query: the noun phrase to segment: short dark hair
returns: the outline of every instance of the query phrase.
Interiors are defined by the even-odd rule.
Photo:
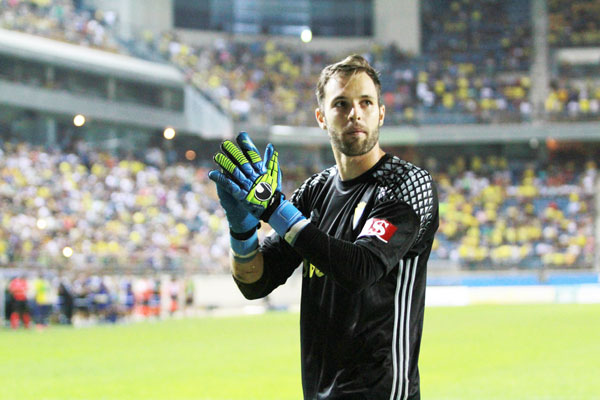
[[[325,97],[325,87],[332,76],[339,73],[346,76],[364,71],[372,80],[376,87],[378,104],[381,105],[381,83],[379,78],[379,74],[368,62],[364,57],[356,54],[353,54],[336,63],[327,66],[322,70],[317,84],[316,93],[317,100],[320,108]]]

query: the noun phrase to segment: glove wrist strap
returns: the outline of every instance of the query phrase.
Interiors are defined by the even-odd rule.
[[[243,240],[237,239],[232,235],[230,235],[230,243],[233,256],[236,261],[243,262],[248,262],[257,254],[258,250],[258,238],[256,230],[254,230],[249,238]]]
[[[301,221],[307,219],[302,214],[292,203],[287,200],[283,200],[277,208],[273,212],[268,221],[272,228],[277,232],[280,237],[285,238],[286,234],[292,226]]]
[[[260,227],[259,223],[257,226],[247,231],[243,232],[237,232],[233,231],[230,227],[230,236],[235,239],[240,240],[246,240],[252,237]]]

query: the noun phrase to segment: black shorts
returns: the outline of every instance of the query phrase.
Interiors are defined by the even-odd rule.
[[[13,312],[16,312],[20,314],[23,314],[28,312],[28,304],[26,300],[13,300],[13,305],[12,303],[13,308]]]

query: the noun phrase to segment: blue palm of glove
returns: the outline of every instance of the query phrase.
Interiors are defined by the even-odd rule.
[[[215,182],[217,187],[217,193],[221,204],[225,211],[231,231],[238,233],[247,233],[259,225],[259,219],[248,211],[240,201],[245,195],[241,188],[218,170],[213,170],[208,173],[209,178]],[[236,139],[242,152],[241,155],[250,161],[234,170],[236,179],[243,182],[246,186],[251,184],[246,176],[254,177],[266,172],[265,167],[256,147],[246,132],[241,132]],[[240,157],[240,154],[235,153]]]
[[[236,233],[243,233],[251,231],[258,226],[259,220],[247,211],[223,186],[217,183],[217,192],[221,205],[224,209],[228,222],[230,230]]]

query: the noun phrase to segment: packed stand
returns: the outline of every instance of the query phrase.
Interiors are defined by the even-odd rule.
[[[594,206],[599,175],[596,163],[591,160],[579,169],[573,162],[555,164],[542,167],[534,163],[508,163],[507,159],[494,157],[484,160],[474,156],[469,166],[464,158],[459,158],[452,166],[436,173],[440,196],[440,226],[431,258],[448,260],[465,268],[556,268],[591,267],[594,262],[595,242],[594,230],[597,211]]]
[[[216,40],[212,45],[197,47],[184,43],[174,33],[166,33],[157,38],[147,35],[148,45],[157,50],[182,70],[189,81],[209,96],[224,109],[229,111],[235,120],[256,125],[282,124],[291,125],[315,125],[314,110],[317,106],[314,90],[320,72],[326,65],[339,60],[339,55],[311,52],[269,41],[245,43],[226,39]],[[363,54],[382,74],[382,96],[387,108],[387,124],[439,124],[513,122],[530,120],[532,110],[528,98],[531,83],[526,72],[501,74],[494,68],[483,68],[469,60],[458,62],[429,56],[412,57],[391,46],[374,46],[363,50]]]
[[[531,41],[529,2],[489,0],[485,2],[430,0],[423,2],[423,56],[408,55],[391,46],[374,45],[360,50],[382,73],[382,96],[387,108],[387,124],[444,124],[521,122],[531,120],[532,106],[529,100],[531,82],[529,76]],[[73,0],[1,0],[0,26],[88,46],[128,53],[147,58],[168,60],[183,71],[188,81],[236,120],[251,125],[284,124],[298,126],[313,126],[316,103],[314,88],[320,70],[326,65],[337,60],[341,55],[312,52],[297,46],[284,45],[262,40],[248,43],[223,38],[205,46],[192,46],[169,31],[155,37],[151,32],[141,32],[138,41],[125,41],[115,36],[119,16],[111,11],[92,10],[74,6]],[[578,92],[569,95],[585,98],[576,113],[574,103],[567,107],[549,97],[547,109],[551,115],[566,113],[577,118],[594,115],[594,104],[586,111],[585,97]]]
[[[467,62],[477,65],[486,73],[505,72],[528,72],[531,61],[531,46],[532,42],[530,2],[519,0],[489,0],[483,1],[461,0],[423,0],[422,5],[422,17],[423,53],[456,64]]]
[[[382,88],[383,102],[386,106],[386,124],[456,124],[521,122],[531,120],[532,106],[529,100],[531,81],[526,73],[508,74],[504,75],[496,73],[488,74],[471,62],[454,63],[437,59],[428,60],[425,58],[412,60],[405,64],[388,64],[375,62],[382,72],[382,78],[386,84]]]
[[[229,261],[228,227],[213,184],[207,178],[210,162],[200,166],[189,163],[165,164],[158,149],[146,152],[147,158],[141,160],[88,151],[81,145],[76,152],[50,151],[22,144],[5,144],[0,155],[0,201],[3,205],[0,229],[0,262],[1,266],[81,273],[227,273]],[[591,160],[583,167],[570,162],[542,166],[535,163],[508,163],[505,159],[490,157],[486,161],[474,157],[469,164],[461,158],[450,166],[425,165],[432,172],[439,186],[441,225],[432,257],[466,265],[489,266],[589,266],[594,253],[593,233],[596,213],[594,202],[597,167]],[[324,168],[301,159],[284,164],[285,191],[288,196],[307,176]]]
[[[548,39],[551,46],[556,47],[587,47],[591,46],[596,47],[600,46],[600,3],[595,0],[575,0],[571,1],[553,0],[547,0],[549,19],[549,34]]]
[[[549,92],[544,104],[546,113],[549,120],[558,121],[597,121],[600,117],[600,83],[590,75],[574,77],[569,77],[569,70],[575,69],[563,67],[559,73],[558,78],[554,79],[551,83]]]
[[[545,110],[550,120],[566,121],[575,121],[596,120],[600,119],[600,85],[597,81],[597,77],[600,70],[596,62],[571,64],[563,60],[553,72],[553,79],[545,105]],[[553,49],[573,47],[600,47],[600,3],[594,0],[578,0],[567,2],[556,0],[548,0],[549,27],[548,42]]]
[[[118,52],[119,47],[113,31],[117,22],[117,13],[110,11],[94,11],[77,8],[73,0],[0,0],[0,28],[19,31],[52,39],[71,43],[87,47],[94,47],[105,51]]]
[[[0,156],[0,201],[2,205],[2,219],[0,229],[0,264],[80,271],[119,271],[124,272],[181,271],[222,272],[228,260],[228,241],[226,220],[217,199],[214,186],[206,179],[207,169],[181,164],[165,165],[153,164],[153,160],[147,161],[116,157],[106,153],[46,151],[23,143],[15,145],[8,143],[3,146]],[[161,151],[153,150],[146,153],[150,156]]]
[[[314,86],[320,71],[324,66],[339,59],[339,55],[312,52],[295,47],[275,44],[271,41],[242,42],[223,39],[205,47],[190,46],[170,31],[155,38],[150,32],[142,32],[138,42],[124,41],[115,35],[118,17],[113,11],[92,10],[76,7],[72,0],[2,0],[0,27],[17,30],[68,42],[155,59],[157,54],[179,67],[190,82],[238,121],[256,125],[283,124],[301,126],[314,124],[314,109],[316,105]],[[388,124],[424,124],[509,122],[529,120],[531,112],[528,96],[530,83],[523,69],[528,64],[527,29],[508,35],[497,29],[487,35],[486,43],[502,43],[504,53],[469,44],[467,51],[447,54],[435,51],[435,45],[426,45],[430,51],[421,57],[409,56],[392,47],[372,46],[361,51],[382,72],[384,101],[388,109]],[[446,13],[432,13],[424,19],[426,26],[453,26],[452,22],[437,21]],[[481,20],[487,8],[470,13]],[[506,76],[500,73],[507,70],[515,72]],[[463,7],[460,2],[459,15],[464,14]],[[446,37],[447,32],[442,32],[437,36]],[[490,24],[479,23],[481,29]]]

